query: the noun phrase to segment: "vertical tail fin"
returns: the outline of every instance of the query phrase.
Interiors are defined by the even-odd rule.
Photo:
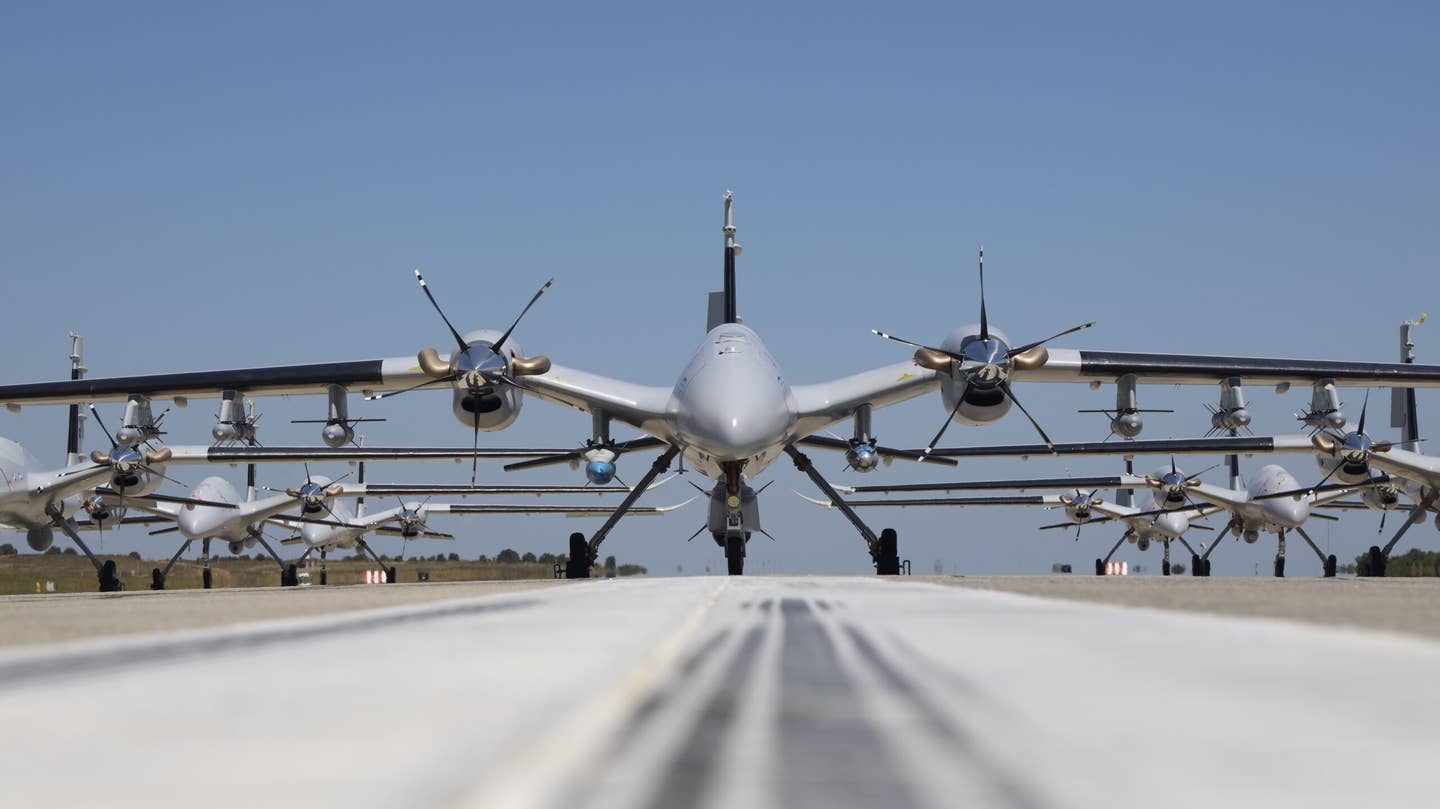
[[[84,416],[79,404],[71,404],[68,409],[66,466],[81,463],[84,459],[81,454],[83,435]],[[72,349],[69,357],[71,364],[71,380],[80,380],[88,369],[83,364],[83,336],[72,332],[70,336],[72,343]]]
[[[1133,507],[1134,503],[1134,489],[1121,489],[1116,492],[1116,504],[1123,507]],[[1133,475],[1133,456],[1125,456],[1125,473],[1128,475]]]
[[[1402,444],[1408,449],[1418,451],[1419,447],[1415,443],[1419,438],[1415,388],[1410,388],[1392,388],[1391,426],[1401,429]],[[1425,322],[1427,315],[1423,314],[1418,320],[1402,322],[1400,329],[1401,347],[1400,362],[1407,364],[1414,363],[1414,343],[1410,333],[1412,328]]]
[[[724,260],[723,323],[739,323],[737,309],[735,259],[743,250],[735,241],[736,228],[734,224],[733,203],[733,195],[728,189],[724,196]]]

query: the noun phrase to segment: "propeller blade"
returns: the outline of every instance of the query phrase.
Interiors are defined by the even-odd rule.
[[[502,467],[504,471],[513,471],[524,469],[541,467],[577,461],[582,457],[585,450],[578,450],[574,452],[546,456],[508,464]]]
[[[984,264],[983,243],[979,248],[979,258],[978,262],[979,272],[980,310],[980,332],[979,339],[983,341],[989,341],[988,322],[985,302],[984,283]]]
[[[96,420],[97,425],[99,425],[112,445],[112,449],[118,448],[119,445],[114,436],[104,424],[97,409],[93,403],[88,406],[91,413]]]
[[[1365,396],[1362,405],[1362,409],[1357,426],[1357,432],[1361,435],[1365,434],[1366,413],[1368,406],[1369,389],[1367,388]]]
[[[1054,453],[1054,445],[1052,441],[1035,419],[1015,396],[1008,381],[1003,381],[999,385],[1000,389],[1011,402],[1017,406],[1030,422],[1048,448]]]
[[[949,426],[953,421],[954,417],[962,405],[964,400],[958,397],[954,407],[947,417],[942,426],[929,443],[923,453],[926,457],[931,453]]]
[[[498,354],[521,320],[530,310],[545,292],[553,285],[555,279],[552,277],[539,289],[510,326],[502,335],[497,342],[490,347],[492,351]]]
[[[375,394],[365,397],[367,401],[377,401],[413,391],[435,384],[443,382],[451,382],[458,377],[452,374],[448,376],[439,378],[433,378],[421,383],[408,388]]]
[[[894,336],[888,333],[875,329],[871,329],[872,333],[884,339],[916,348],[921,348],[948,355],[957,360],[962,360],[963,358],[953,353]]]
[[[1096,322],[1089,322],[1071,328],[1041,340],[1030,343],[1017,348],[1014,348],[1007,352],[1007,358],[1011,358],[1056,339],[1095,326]]]
[[[473,413],[472,426],[472,470],[471,485],[474,486],[476,481],[478,466],[478,450],[479,414],[478,410]]]
[[[450,322],[431,292],[420,271],[415,269],[415,276],[423,292],[435,310],[440,316],[451,333],[461,353],[470,348],[461,335]]]

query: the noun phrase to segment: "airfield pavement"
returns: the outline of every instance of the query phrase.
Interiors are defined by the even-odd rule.
[[[0,717],[0,778],[7,805],[611,807],[1084,806],[1434,806],[1435,787],[1427,768],[1440,754],[1440,648],[1433,625],[1440,583],[1385,580],[986,578],[698,577],[320,588],[0,598]]]

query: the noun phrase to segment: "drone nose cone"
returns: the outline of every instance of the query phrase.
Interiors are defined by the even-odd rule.
[[[743,409],[731,410],[719,409],[703,418],[696,419],[693,424],[697,443],[707,448],[717,460],[742,460],[763,451],[781,439],[788,425],[784,414],[773,409]]]
[[[1309,502],[1288,497],[1283,497],[1265,501],[1267,510],[1272,520],[1279,525],[1288,528],[1296,528],[1301,526],[1309,516],[1310,510]]]
[[[683,391],[677,391],[677,422],[682,438],[718,461],[739,461],[752,457],[784,440],[794,421],[784,384],[771,369],[740,363],[721,363],[712,365],[689,379]]]

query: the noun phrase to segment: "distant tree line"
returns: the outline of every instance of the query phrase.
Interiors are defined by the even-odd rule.
[[[1440,552],[1435,552],[1413,549],[1403,555],[1391,557],[1385,563],[1385,576],[1390,577],[1433,577],[1440,576]],[[1368,552],[1356,557],[1355,564],[1340,566],[1338,570],[1343,573],[1351,573],[1364,576],[1370,573],[1370,558]]]

